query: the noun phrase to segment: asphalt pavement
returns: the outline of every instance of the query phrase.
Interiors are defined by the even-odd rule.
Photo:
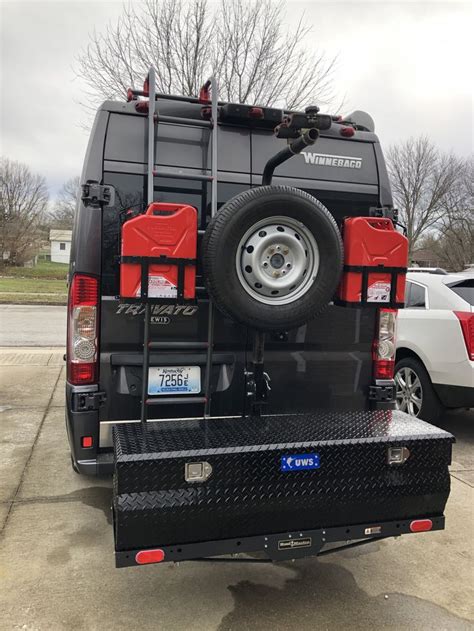
[[[23,629],[30,631],[146,629],[170,631],[300,631],[326,629],[468,630],[474,628],[473,550],[474,462],[474,415],[469,412],[449,413],[441,424],[457,436],[452,465],[452,489],[446,512],[447,522],[445,531],[405,536],[322,557],[269,565],[185,562],[177,566],[167,564],[118,570],[114,568],[110,480],[79,477],[70,467],[64,420],[64,380],[63,349],[42,348],[0,349],[0,626],[0,630]]]
[[[30,305],[8,305],[0,305],[0,347],[32,347],[65,346],[66,342],[66,316],[67,310],[65,306]]]

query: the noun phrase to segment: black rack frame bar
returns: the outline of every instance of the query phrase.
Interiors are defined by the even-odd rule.
[[[367,306],[381,308],[404,308],[404,303],[397,302],[396,295],[397,295],[398,277],[407,274],[407,268],[403,267],[395,267],[380,265],[370,266],[348,265],[344,264],[343,268],[344,272],[361,273],[361,301],[354,303],[337,299],[336,304],[343,306]],[[384,303],[378,302],[368,301],[368,292],[369,274],[374,274],[386,273],[390,273],[391,284],[389,302]]]
[[[210,560],[224,560],[221,555],[229,555],[237,553],[251,553],[260,552],[273,561],[282,561],[311,556],[323,555],[390,537],[395,537],[405,534],[420,534],[410,530],[410,523],[423,517],[414,517],[393,521],[340,526],[307,530],[267,534],[238,538],[169,545],[159,545],[152,549],[161,549],[164,553],[164,562],[200,561],[206,558]],[[136,561],[136,554],[144,549],[115,551],[116,568],[141,565]],[[429,517],[432,522],[431,532],[445,529],[445,515]],[[322,550],[327,544],[343,543],[347,544],[330,549]],[[301,538],[306,546],[297,543]],[[212,559],[208,557],[222,557],[217,559]],[[227,558],[228,562],[235,559]],[[291,546],[291,541],[297,542]]]
[[[167,178],[187,180],[191,180],[206,182],[212,182],[213,178],[213,175],[196,174],[192,174],[182,173],[170,171],[159,171],[153,170],[153,177],[158,178]]]
[[[140,302],[145,302],[149,300],[148,294],[149,282],[149,268],[151,264],[168,265],[175,265],[178,269],[178,273],[177,296],[175,300],[173,297],[174,303],[178,300],[182,302],[187,301],[184,297],[185,268],[189,266],[196,266],[197,260],[190,258],[175,258],[162,255],[158,257],[134,256],[121,256],[120,262],[126,264],[135,264],[141,266],[141,282],[140,297],[134,299]],[[155,299],[161,301],[164,299]]]

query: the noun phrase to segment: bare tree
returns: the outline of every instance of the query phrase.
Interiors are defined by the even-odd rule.
[[[474,170],[474,160],[470,158],[464,162],[459,172],[459,176],[453,186],[448,192],[443,202],[443,212],[437,225],[439,233],[436,250],[444,266],[453,271],[460,271],[467,265],[474,262],[474,192],[473,188]]]
[[[117,22],[109,25],[103,33],[92,33],[87,47],[77,59],[77,74],[87,83],[91,99],[123,98],[127,87],[141,85],[151,63],[157,70],[157,88],[159,92],[189,95],[197,95],[204,80],[214,72],[218,80],[221,98],[234,102],[249,102],[265,106],[274,105],[295,109],[311,102],[328,103],[333,99],[331,79],[335,60],[309,46],[308,41],[311,29],[302,16],[295,29],[289,33],[284,22],[284,3],[271,0],[223,0],[212,12],[206,0],[147,0],[125,6]]]
[[[51,222],[54,227],[62,229],[72,229],[75,215],[77,201],[80,188],[80,179],[78,175],[66,181],[63,185],[59,193],[53,208],[52,213]]]
[[[0,265],[21,265],[30,259],[38,251],[41,240],[40,224],[45,214],[48,202],[48,193],[45,178],[37,174],[33,174],[26,165],[6,158],[0,158]]]
[[[397,145],[390,147],[387,156],[387,163],[395,204],[399,208],[401,220],[406,226],[411,250],[415,246],[420,237],[430,229],[437,225],[446,210],[446,199],[458,181],[463,167],[463,161],[452,154],[443,154],[425,137],[410,139]]]

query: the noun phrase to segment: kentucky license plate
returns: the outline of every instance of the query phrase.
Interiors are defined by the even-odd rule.
[[[151,367],[149,370],[149,377],[148,394],[153,395],[192,394],[199,394],[201,390],[201,371],[199,366],[168,366],[166,367]]]

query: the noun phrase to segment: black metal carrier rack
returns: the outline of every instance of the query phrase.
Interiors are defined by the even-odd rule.
[[[113,511],[116,566],[120,567],[181,560],[214,560],[216,555],[257,552],[268,562],[333,552],[383,538],[444,528],[444,509],[449,493],[452,435],[399,411],[386,410],[332,411],[317,410],[287,414],[262,414],[271,381],[264,369],[265,333],[255,329],[245,379],[251,402],[249,414],[237,417],[211,417],[211,375],[214,341],[214,305],[208,296],[207,341],[184,342],[150,341],[151,305],[155,302],[184,302],[184,270],[196,260],[136,256],[122,258],[122,263],[141,266],[141,296],[135,299],[144,304],[142,387],[140,423],[121,423],[113,426],[114,460]],[[129,100],[137,96],[148,97],[148,130],[147,205],[153,204],[154,178],[173,177],[211,183],[211,216],[217,213],[217,186],[218,98],[216,82],[213,77],[202,87],[206,104],[211,88],[211,121],[158,115],[156,103],[155,74],[151,68],[144,91],[129,91]],[[208,128],[211,145],[211,174],[187,175],[155,170],[155,136],[159,121]],[[149,395],[150,350],[186,348],[206,350],[204,385],[201,396]],[[177,297],[171,300],[148,296],[150,264],[165,263],[178,267]],[[148,407],[154,405],[190,404],[203,404],[203,416],[148,423]],[[267,162],[262,184],[270,185],[275,167],[316,140],[319,132],[310,129]],[[397,276],[404,270],[391,268],[393,301]],[[368,268],[350,269],[361,273],[363,286],[367,286]],[[146,113],[146,101],[138,101],[140,112]],[[322,550],[327,543],[342,543],[338,547]],[[234,560],[254,563],[254,557]],[[189,101],[203,103],[202,98]]]

